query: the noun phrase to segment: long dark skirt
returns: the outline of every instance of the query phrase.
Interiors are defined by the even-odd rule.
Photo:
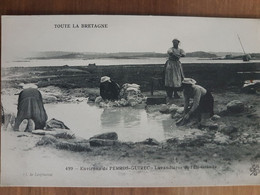
[[[214,114],[214,99],[212,95],[208,90],[207,93],[203,96],[202,96],[200,100],[199,105],[196,111],[197,111],[200,116],[203,113],[209,113],[211,118]]]
[[[36,89],[25,89],[19,94],[18,107],[18,111],[14,129],[17,130],[19,129],[19,126],[24,119],[31,119],[34,121],[35,125],[35,129],[42,129],[45,127],[47,119],[47,115],[43,105],[42,97],[40,92]]]
[[[102,98],[102,99],[107,100],[118,100],[120,91],[120,88],[118,84],[111,80],[111,82],[105,82],[100,84],[100,94]]]

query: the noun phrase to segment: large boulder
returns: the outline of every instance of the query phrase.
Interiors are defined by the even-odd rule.
[[[117,140],[101,139],[99,139],[93,138],[89,140],[90,146],[95,147],[110,146],[112,146],[118,143],[118,142]]]
[[[99,134],[94,136],[89,139],[91,140],[96,139],[111,140],[118,140],[118,136],[117,133],[113,132],[109,132],[107,133]]]
[[[50,129],[57,129],[55,128],[60,129],[65,129],[69,130],[69,128],[61,121],[54,118],[52,119],[48,121],[47,121],[46,125],[46,129],[52,130]]]
[[[244,111],[244,105],[241,101],[237,100],[234,100],[230,102],[227,104],[227,110],[230,112],[235,113],[239,113]]]
[[[51,135],[47,135],[45,136],[44,136],[40,139],[42,140],[39,140],[36,144],[36,146],[41,146],[54,144],[58,142],[58,140],[54,137]]]
[[[63,129],[52,129],[52,131],[40,130],[36,130],[32,131],[33,134],[40,135],[51,135],[55,137],[56,138],[70,139],[74,139],[75,138],[75,134],[71,131],[70,131]]]
[[[214,121],[216,121],[220,119],[221,117],[220,116],[215,114],[216,115],[214,115],[210,118]]]
[[[80,141],[76,139],[69,140],[59,139],[58,139],[51,135],[45,135],[37,142],[36,146],[42,146],[49,145],[53,146],[58,149],[73,151],[79,152],[86,151],[90,151],[90,145],[88,141]]]
[[[221,128],[220,131],[221,132],[226,135],[230,135],[234,133],[237,133],[238,132],[238,128],[237,128],[233,126],[225,126]]]
[[[90,146],[90,144],[88,143],[78,143],[70,142],[62,140],[62,141],[57,142],[56,144],[56,148],[64,150],[66,150],[78,152],[87,151],[91,151]]]
[[[170,113],[169,106],[165,104],[162,104],[160,108],[159,112],[165,114],[169,114]]]

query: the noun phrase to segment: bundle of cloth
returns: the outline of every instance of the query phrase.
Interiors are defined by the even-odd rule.
[[[123,85],[120,91],[120,94],[121,100],[123,99],[127,101],[129,105],[134,106],[143,102],[144,96],[142,94],[140,89],[140,85],[136,84],[131,84],[127,83]]]

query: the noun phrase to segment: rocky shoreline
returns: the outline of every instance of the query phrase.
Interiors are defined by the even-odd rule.
[[[22,132],[4,132],[13,135],[14,139],[25,145],[19,150],[25,150],[30,149],[26,144],[30,141],[36,151],[39,148],[49,148],[67,151],[74,155],[75,152],[87,158],[100,159],[105,159],[109,161],[124,161],[129,160],[137,162],[162,163],[160,162],[170,163],[178,158],[178,162],[209,163],[219,166],[223,169],[229,167],[235,161],[255,161],[259,162],[260,156],[258,149],[260,145],[260,135],[259,131],[260,127],[259,119],[260,115],[260,107],[259,94],[246,94],[241,92],[240,88],[234,85],[228,88],[216,89],[212,92],[215,99],[215,112],[218,116],[213,119],[211,124],[207,124],[198,128],[196,124],[191,123],[179,129],[196,129],[201,133],[188,135],[182,139],[171,138],[160,142],[151,137],[138,142],[122,142],[115,132],[110,132],[101,135],[97,135],[87,139],[78,137],[73,130],[57,128],[50,130],[37,130],[32,133]],[[93,80],[93,87],[86,87],[84,83],[84,87],[78,86],[74,79],[78,76],[77,72],[85,71],[85,67],[73,67],[69,67],[69,75],[67,75],[63,72],[57,79],[64,83],[66,77],[65,87],[54,82],[49,74],[53,71],[56,74],[60,68],[54,69],[51,68],[41,71],[45,68],[25,69],[20,72],[8,72],[4,74],[5,81],[2,87],[2,95],[13,96],[17,95],[21,89],[12,86],[18,86],[21,81],[32,82],[39,84],[39,90],[43,93],[44,104],[75,103],[86,101],[90,101],[93,105],[95,100],[99,95],[99,90]],[[147,113],[155,113],[158,115],[170,115],[173,122],[177,121],[181,110],[177,110],[183,106],[182,98],[181,100],[173,100],[169,104],[163,105],[148,105],[142,104],[142,109],[145,109]],[[155,90],[155,95],[165,95],[165,91]],[[150,90],[143,91],[144,96],[150,95]],[[73,71],[74,77],[69,77]],[[87,83],[91,77],[86,77]],[[46,75],[46,79],[42,79],[43,75]],[[47,83],[41,85],[42,81]],[[36,77],[29,77],[34,74]]]

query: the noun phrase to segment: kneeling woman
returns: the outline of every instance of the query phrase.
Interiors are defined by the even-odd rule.
[[[196,85],[196,81],[190,78],[185,78],[182,82],[184,98],[184,110],[185,114],[183,119],[185,121],[189,120],[191,116],[196,116],[198,117],[198,121],[201,122],[201,119],[202,115],[212,117],[214,114],[213,107],[214,103],[214,99],[212,95],[209,91],[202,87],[198,85]],[[191,106],[189,105],[190,99],[193,99],[193,103]]]
[[[101,96],[103,100],[109,100],[111,101],[118,100],[120,91],[120,88],[118,84],[112,80],[107,76],[102,76],[100,82],[100,96]]]
[[[24,89],[20,92],[18,102],[18,110],[17,117],[15,123],[14,130],[19,131],[29,131],[29,132],[36,129],[42,129],[45,127],[47,119],[47,115],[43,104],[42,96],[40,92],[37,88],[37,86],[24,85],[23,87]],[[23,128],[26,128],[24,129],[19,125],[23,122],[27,125]]]

